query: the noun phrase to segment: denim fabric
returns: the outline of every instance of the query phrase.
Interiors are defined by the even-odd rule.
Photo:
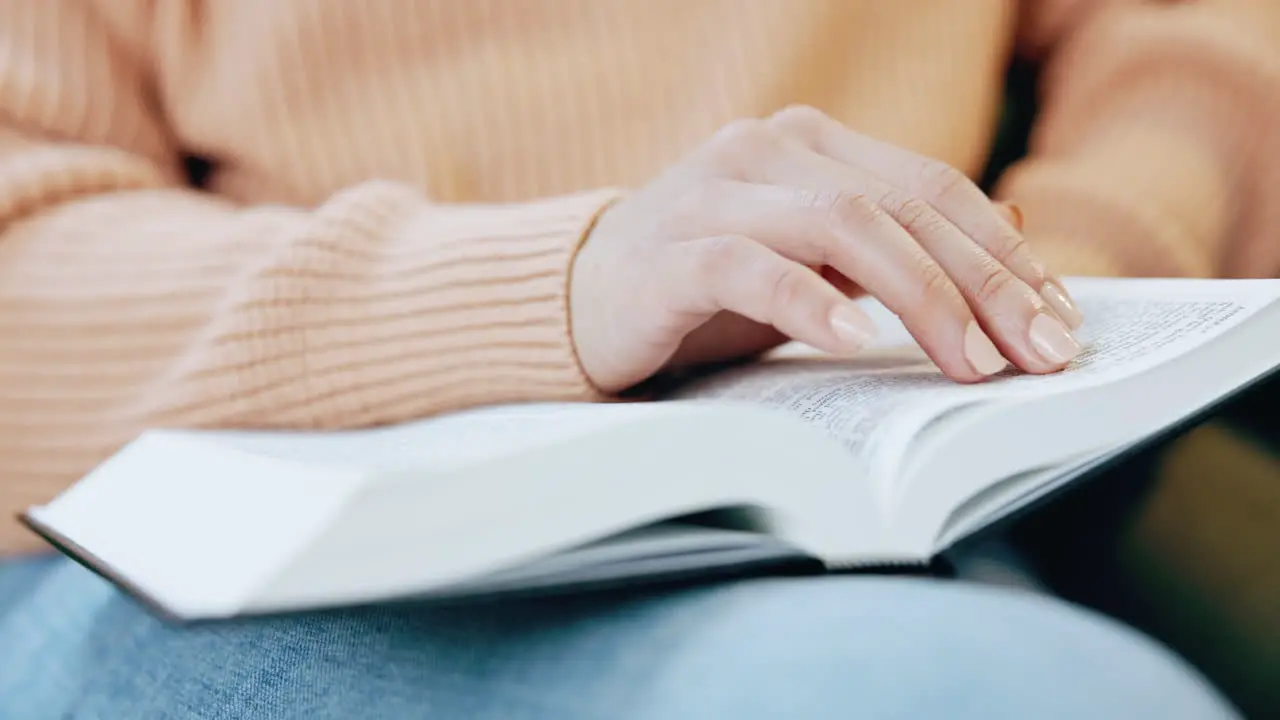
[[[407,718],[613,720],[704,718],[1038,718],[1147,718],[1205,720],[1235,716],[1214,691],[1182,662],[1131,630],[1038,593],[950,581],[864,577],[763,579],[626,598],[591,598],[449,609],[408,607],[320,613],[184,627],[165,625],[81,568],[62,560],[0,564],[0,718],[32,718]]]

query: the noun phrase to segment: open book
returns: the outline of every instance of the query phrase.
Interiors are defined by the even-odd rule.
[[[198,619],[410,598],[442,598],[638,581],[673,574],[796,561],[828,568],[920,563],[1142,442],[1186,421],[1280,367],[1280,281],[1073,280],[1068,285],[1087,317],[1079,336],[1086,350],[1065,372],[1046,377],[1007,372],[979,385],[960,385],[944,378],[882,306],[866,303],[884,332],[880,346],[853,360],[837,360],[788,345],[765,360],[696,379],[658,402],[507,406],[465,412],[398,426],[337,433],[147,432],[44,507],[30,508],[23,520],[64,550],[175,618]]]

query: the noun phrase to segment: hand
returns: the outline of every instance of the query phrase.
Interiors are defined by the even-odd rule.
[[[874,326],[849,297],[869,292],[897,315],[939,368],[954,380],[973,383],[1002,370],[1010,361],[1032,374],[1060,371],[1080,350],[1070,330],[1082,319],[1067,295],[1030,251],[1011,219],[958,170],[853,132],[817,110],[791,107],[768,119],[735,121],[640,190],[603,213],[575,260],[570,286],[571,331],[585,373],[608,393],[628,388],[666,367],[725,360],[760,352],[790,338],[840,356],[856,352],[874,338]]]

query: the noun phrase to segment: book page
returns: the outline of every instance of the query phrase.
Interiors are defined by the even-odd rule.
[[[772,359],[707,378],[680,390],[676,397],[744,401],[778,408],[817,425],[858,457],[872,476],[892,472],[913,435],[943,413],[994,398],[1017,394],[1065,392],[1077,387],[1115,381],[1174,358],[1216,338],[1277,298],[1279,284],[1267,281],[1123,280],[1087,279],[1069,285],[1087,320],[1077,334],[1085,350],[1064,372],[1043,376],[1026,374],[1012,368],[980,385],[964,385],[948,380],[910,338],[900,321],[876,302],[863,303],[882,331],[883,344],[853,359],[833,359],[803,348],[786,347]]]
[[[994,382],[1007,388],[1024,388],[1034,391],[1050,391],[1057,387],[1113,381],[1139,372],[1187,353],[1214,339],[1277,299],[1277,284],[1269,281],[1126,280],[1077,280],[1072,292],[1087,320],[1076,334],[1085,349],[1063,373],[1039,377],[1008,371]]]
[[[445,469],[560,442],[570,441],[591,435],[614,424],[632,421],[671,410],[656,404],[543,403],[500,406],[453,413],[418,421],[370,429],[322,432],[200,432],[200,437],[244,451],[302,463],[381,470],[412,469]]]
[[[949,407],[982,398],[983,388],[959,385],[944,377],[918,347],[873,349],[856,358],[836,360],[820,356],[776,358],[713,375],[681,389],[672,398],[684,399],[742,401],[778,408],[815,425],[846,447],[866,472],[873,469],[873,449],[887,435],[899,435]]]
[[[825,430],[871,470],[886,471],[881,456],[891,460],[919,429],[943,412],[1007,393],[1048,392],[1124,376],[1201,344],[1243,319],[1274,297],[1276,285],[1269,282],[1089,280],[1071,286],[1088,320],[1079,335],[1086,349],[1067,371],[1053,376],[1027,376],[1011,370],[982,384],[966,386],[947,380],[911,340],[900,322],[876,302],[863,303],[882,329],[882,344],[853,359],[838,360],[788,347],[769,361],[716,374],[678,390],[672,399],[722,399],[762,404],[789,412]],[[530,404],[481,409],[383,428],[327,433],[247,432],[212,433],[220,442],[253,452],[304,462],[383,469],[454,466],[592,434],[614,423],[631,422],[649,414],[671,411],[661,403],[620,404]]]

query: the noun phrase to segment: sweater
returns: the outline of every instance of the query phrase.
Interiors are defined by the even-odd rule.
[[[0,553],[37,549],[39,542],[7,518],[53,496],[148,427],[332,429],[393,423],[485,404],[598,399],[575,358],[565,295],[574,254],[601,208],[640,185],[734,118],[763,116],[792,103],[814,105],[856,130],[942,160],[976,178],[990,154],[1009,64],[1017,58],[1039,68],[1039,111],[1027,156],[1002,175],[995,193],[1022,208],[1028,242],[1060,274],[1273,275],[1280,264],[1280,7],[1275,0],[1128,1],[1120,0],[464,0],[163,0],[0,0],[0,516]]]

